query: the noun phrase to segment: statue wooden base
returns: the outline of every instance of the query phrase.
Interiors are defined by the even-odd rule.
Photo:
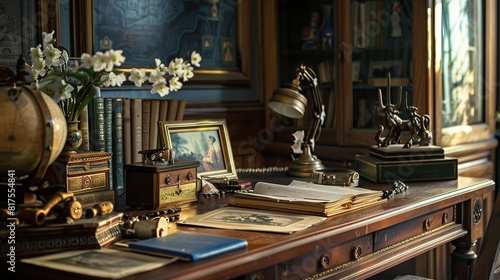
[[[411,148],[402,148],[404,145],[394,145],[387,147],[372,146],[369,151],[369,156],[357,156],[355,160],[355,170],[363,177],[376,183],[381,183],[392,182],[396,180],[401,180],[405,182],[426,181],[449,180],[457,179],[457,171],[458,163],[457,159],[445,157],[443,148],[435,146],[415,146]]]
[[[410,148],[403,148],[403,144],[396,144],[386,147],[371,146],[369,152],[370,156],[386,161],[416,160],[422,160],[443,159],[445,156],[444,151],[441,147],[432,145],[426,146],[414,146]]]

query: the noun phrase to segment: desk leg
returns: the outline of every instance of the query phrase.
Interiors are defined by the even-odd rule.
[[[455,248],[451,255],[452,264],[451,265],[451,275],[453,280],[471,279],[472,273],[477,257],[477,255],[473,249],[479,239],[483,237],[484,213],[483,209],[484,203],[484,197],[481,195],[465,202],[457,206],[457,213],[464,213],[461,220],[465,229],[468,231],[468,234],[452,242]],[[460,221],[460,216],[458,218]]]
[[[451,254],[452,263],[451,266],[452,271],[451,272],[452,279],[457,280],[466,280],[470,279],[474,264],[477,258],[477,254],[472,250],[477,241],[470,242],[466,242],[460,239],[452,242],[455,247],[455,249]]]

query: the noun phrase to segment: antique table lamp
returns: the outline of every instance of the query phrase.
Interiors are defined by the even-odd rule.
[[[297,119],[303,117],[307,106],[307,98],[301,92],[300,81],[305,80],[311,89],[313,102],[313,120],[301,144],[302,153],[300,157],[296,158],[289,166],[287,173],[291,176],[300,177],[311,177],[314,170],[324,169],[322,162],[313,154],[314,150],[314,146],[321,132],[321,126],[325,117],[324,106],[322,103],[318,85],[318,80],[314,71],[310,68],[302,64],[297,70],[297,76],[292,82],[285,87],[275,90],[269,102],[269,107],[275,112],[287,117]]]

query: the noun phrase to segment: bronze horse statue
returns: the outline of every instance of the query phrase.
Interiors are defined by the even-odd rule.
[[[408,91],[405,95],[405,104],[410,118],[406,120],[401,119],[399,115],[400,113],[398,109],[401,105],[402,91],[402,87],[400,87],[396,104],[392,104],[391,101],[390,87],[389,85],[385,106],[382,97],[382,93],[379,88],[378,95],[379,103],[384,112],[384,125],[380,125],[375,138],[379,147],[387,147],[393,144],[399,144],[401,135],[404,132],[410,132],[411,136],[409,140],[404,144],[403,148],[409,148],[414,144],[418,144],[421,146],[426,146],[430,145],[432,134],[429,130],[430,124],[430,117],[425,114],[421,116],[418,113],[418,108],[414,106],[408,106]],[[384,127],[389,129],[386,137],[382,138],[381,136],[384,130]]]

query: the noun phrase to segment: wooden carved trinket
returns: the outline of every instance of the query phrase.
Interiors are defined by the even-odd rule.
[[[164,149],[159,149],[143,150],[138,152],[143,155],[142,156],[142,163],[147,164],[162,164],[166,165],[173,164],[173,159],[172,150],[167,148],[162,148]]]

